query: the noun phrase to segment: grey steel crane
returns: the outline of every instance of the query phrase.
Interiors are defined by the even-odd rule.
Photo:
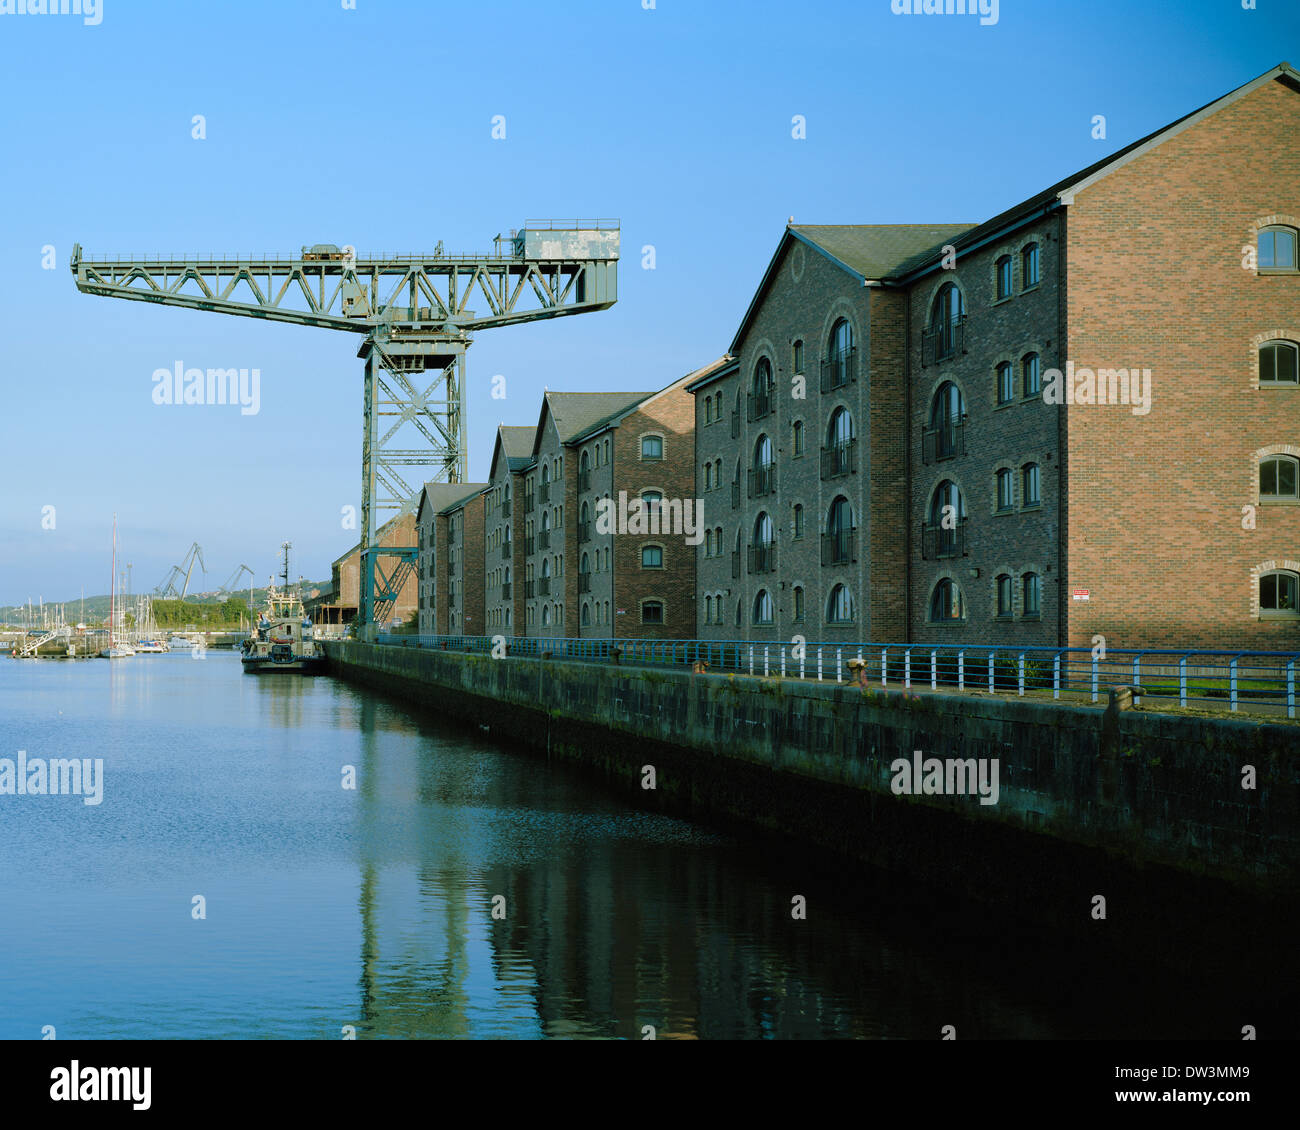
[[[76,243],[70,261],[77,288],[85,293],[364,334],[358,355],[364,362],[359,623],[367,637],[389,615],[416,562],[416,547],[378,547],[375,532],[394,514],[413,514],[424,480],[466,481],[466,352],[478,330],[604,309],[616,303],[620,231],[616,220],[531,221],[505,239],[497,235],[492,254],[451,255],[439,245],[433,253],[363,254],[331,244],[304,246],[298,255],[87,257]],[[394,561],[387,571],[378,564],[384,558]],[[416,479],[409,468],[424,469]]]

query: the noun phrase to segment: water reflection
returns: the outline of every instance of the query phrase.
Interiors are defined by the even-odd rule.
[[[1062,975],[1057,953],[1026,961],[993,913],[941,922],[926,897],[780,846],[634,808],[569,766],[465,734],[390,700],[327,678],[243,675],[235,655],[210,652],[204,661],[178,654],[106,662],[7,664],[0,672],[0,731],[8,745],[45,756],[104,755],[107,781],[102,807],[0,797],[0,948],[0,1037],[30,1038],[49,1022],[65,1037],[337,1037],[349,1023],[364,1037],[641,1038],[647,1025],[661,1038],[937,1037],[942,1025],[956,1025],[961,1038],[1197,1034],[1223,1025],[1194,993],[1146,984],[1115,989],[1110,972]],[[188,912],[194,892],[206,895],[210,915],[200,924]],[[794,894],[807,896],[807,921],[790,917]],[[356,768],[356,790],[342,788],[347,766]]]

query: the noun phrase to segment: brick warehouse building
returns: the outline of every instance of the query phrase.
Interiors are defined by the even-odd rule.
[[[1238,646],[1280,650],[1300,644],[1300,378],[1300,281],[1297,252],[1300,113],[1298,75],[1286,64],[981,225],[789,227],[731,346],[735,364],[695,382],[698,480],[706,498],[731,496],[699,554],[698,632],[702,638],[788,638],[1088,645],[1100,634],[1113,646]],[[1102,395],[1089,395],[1088,377],[1100,370]],[[1066,382],[1082,394],[1059,402]]]
[[[484,496],[488,483],[427,483],[423,487],[415,518],[418,551],[417,570],[419,599],[418,630],[421,635],[444,634],[483,634],[484,610],[483,562],[484,558]]]

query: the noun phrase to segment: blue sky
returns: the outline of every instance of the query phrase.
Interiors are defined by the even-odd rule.
[[[359,504],[361,416],[360,336],[85,296],[76,291],[67,263],[74,241],[93,253],[292,251],[309,242],[351,243],[359,249],[479,251],[529,217],[614,216],[624,225],[620,301],[611,311],[480,333],[470,351],[469,448],[471,478],[483,479],[496,424],[533,424],[543,389],[656,389],[724,352],[790,215],[805,223],[978,222],[1286,60],[1299,64],[1300,5],[1291,0],[1161,2],[1001,0],[995,25],[974,17],[893,15],[890,0],[655,0],[520,0],[472,5],[390,0],[226,0],[220,3],[102,0],[102,18],[0,14],[1,306],[10,328],[0,367],[5,458],[0,463],[0,604],[107,591],[111,514],[138,590],[152,588],[196,539],[204,548],[210,589],[245,562],[264,580],[284,539],[295,543],[294,572],[318,579],[357,536],[340,525],[341,507]],[[176,364],[261,369],[261,410],[153,404],[151,373]],[[507,399],[490,398],[492,375],[507,377]],[[657,269],[642,270],[639,250],[654,245]],[[506,116],[506,139],[491,139],[492,116]],[[206,116],[206,140],[191,138],[193,115]],[[41,269],[44,245],[57,248],[56,270]],[[1107,116],[1107,139],[1092,139],[1095,114]],[[807,119],[807,139],[791,138],[794,114]]]

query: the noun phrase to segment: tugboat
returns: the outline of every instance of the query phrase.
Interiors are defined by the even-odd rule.
[[[284,543],[283,587],[269,586],[267,592],[267,604],[249,635],[240,645],[241,661],[244,671],[258,673],[281,672],[310,674],[325,671],[326,661],[324,650],[314,639],[312,621],[305,615],[301,598],[291,587],[289,581],[289,543]]]

